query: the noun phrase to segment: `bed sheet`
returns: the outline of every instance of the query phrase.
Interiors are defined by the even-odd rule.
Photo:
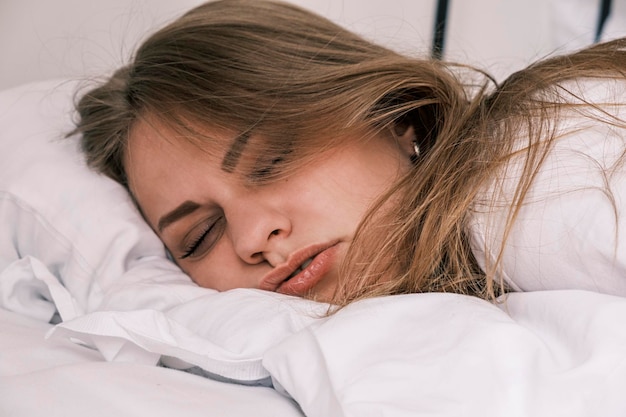
[[[96,312],[59,324],[52,333],[52,339],[80,338],[86,340],[97,334],[100,341],[96,345],[105,353],[112,349],[111,340],[117,340],[115,351],[122,345],[133,350],[133,355],[116,355],[114,360],[124,357],[138,363],[156,354],[175,358],[206,371],[205,377],[230,376],[239,378],[238,383],[256,383],[258,365],[268,376],[274,389],[293,398],[307,417],[361,417],[435,415],[439,417],[562,416],[573,417],[626,416],[626,364],[626,298],[582,290],[563,290],[511,293],[495,304],[473,297],[455,294],[415,294],[374,298],[354,303],[329,316],[314,314],[305,300],[282,298],[273,293],[251,290],[238,290],[203,296],[158,314],[144,310],[119,312]]]
[[[564,416],[571,417],[626,417],[626,326],[626,298],[579,290],[512,293],[498,305],[471,297],[448,294],[416,294],[367,300],[350,305],[329,319],[311,325],[267,351],[262,362],[272,375],[276,386],[289,392],[298,402],[308,417],[401,417],[424,416],[451,417],[545,417]]]
[[[124,190],[87,169],[72,140],[58,140],[70,125],[74,84],[52,82],[0,94],[0,172],[0,305],[6,309],[0,311],[0,416],[163,416],[180,415],[340,417],[435,415],[439,416],[517,416],[626,416],[626,298],[585,291],[542,291],[512,294],[500,304],[454,294],[416,294],[367,300],[353,304],[330,316],[323,315],[328,306],[265,291],[237,290],[220,293],[197,287],[166,258],[163,246],[144,223]],[[202,376],[154,365],[168,358],[167,365],[206,371]],[[583,257],[590,277],[601,277],[592,258]],[[46,322],[57,311],[63,322],[54,327]],[[70,342],[77,339],[99,349],[95,350]],[[220,382],[209,377],[225,378],[241,384]],[[253,383],[275,387],[240,385]]]
[[[220,382],[176,370],[134,363],[106,362],[97,351],[59,339],[45,339],[45,334],[53,326],[0,308],[0,416],[15,417],[84,417],[123,417],[130,416],[170,417],[176,415],[188,417],[199,416],[219,416],[302,417],[299,407],[290,399],[269,388],[263,387],[251,387]]]
[[[206,416],[345,417],[436,415],[440,416],[514,416],[623,417],[626,413],[626,326],[626,298],[579,290],[512,293],[499,306],[471,297],[448,294],[417,294],[366,300],[351,305],[330,316],[317,318],[300,330],[290,330],[282,340],[268,341],[261,362],[271,377],[273,388],[225,383],[177,370],[134,362],[105,362],[99,352],[58,337],[45,338],[53,325],[0,309],[0,415],[7,416],[62,416]],[[206,306],[198,300],[183,305],[201,313]],[[207,344],[216,337],[212,334],[204,334]],[[182,350],[185,339],[177,340]]]

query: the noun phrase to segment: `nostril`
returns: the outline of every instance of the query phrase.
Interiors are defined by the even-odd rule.
[[[264,254],[261,252],[257,252],[253,254],[252,254],[250,258],[251,263],[257,264],[258,263],[264,262],[265,260]]]
[[[281,232],[277,229],[273,230],[270,234],[270,238],[272,236],[275,236],[279,234]]]

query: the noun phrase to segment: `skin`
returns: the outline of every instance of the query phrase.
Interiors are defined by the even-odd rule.
[[[354,143],[327,153],[286,178],[258,185],[247,182],[240,171],[225,172],[222,163],[223,156],[211,157],[190,142],[174,139],[176,134],[156,121],[148,118],[136,122],[130,134],[125,164],[131,190],[146,219],[168,248],[181,268],[199,285],[221,291],[237,288],[258,288],[326,301],[331,300],[339,278],[338,269],[360,221],[371,203],[410,167],[412,131],[406,132],[399,138],[390,134],[377,136],[364,145]],[[307,269],[281,287],[288,275],[307,258],[316,258]],[[208,131],[214,138],[232,143],[235,134]],[[176,219],[162,220],[180,206],[187,209],[178,212]],[[210,228],[211,232],[198,244],[199,238]],[[191,246],[197,247],[193,254],[188,254]],[[252,135],[248,141],[260,140]],[[244,151],[241,158],[249,157]]]

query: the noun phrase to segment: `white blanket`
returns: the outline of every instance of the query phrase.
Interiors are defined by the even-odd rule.
[[[205,371],[204,375],[249,384],[265,384],[267,376],[277,390],[294,398],[308,417],[436,415],[441,416],[614,416],[626,416],[626,326],[626,298],[579,290],[528,292],[511,294],[498,306],[472,297],[450,294],[419,294],[379,298],[358,302],[328,317],[321,316],[308,301],[252,290],[238,290],[233,292],[209,294],[146,319],[146,311],[93,313],[59,325],[55,334],[89,339],[104,350],[133,352],[135,363],[154,356],[164,355],[182,368],[196,367]]]
[[[135,363],[105,362],[99,352],[61,340],[45,340],[44,336],[51,326],[24,316],[0,309],[0,416],[7,417],[135,417],[139,416],[160,417],[182,416],[189,417],[223,416],[228,417],[302,417],[302,413],[293,401],[269,388],[263,387],[249,387],[219,382],[175,370]]]
[[[626,416],[626,329],[623,323],[626,318],[626,299],[582,291],[560,291],[514,294],[498,308],[482,301],[460,296],[434,294],[405,296],[369,301],[348,307],[333,318],[308,328],[267,352],[263,362],[278,383],[299,402],[307,416],[395,416],[435,415],[440,416]]]
[[[0,93],[0,307],[14,312],[0,323],[0,415],[20,416],[47,415],[106,415],[205,415],[215,407],[217,415],[293,416],[302,414],[289,397],[298,402],[307,417],[438,415],[443,416],[625,416],[626,299],[584,290],[543,291],[512,294],[498,306],[465,295],[421,294],[374,299],[356,303],[327,318],[326,305],[259,290],[237,290],[221,293],[197,287],[166,257],[163,245],[143,222],[123,188],[85,168],[75,139],[60,139],[71,127],[71,101],[76,85],[69,83],[45,83]],[[589,277],[605,278],[595,267],[604,265],[582,256]],[[57,310],[64,322],[51,329],[47,322]],[[79,341],[98,349],[98,353],[68,342]],[[159,363],[203,376],[157,367]],[[246,399],[248,406],[232,403]]]

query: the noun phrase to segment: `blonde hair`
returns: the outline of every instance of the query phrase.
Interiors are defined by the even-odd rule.
[[[128,134],[135,121],[149,114],[178,131],[185,140],[211,142],[193,126],[208,126],[244,133],[252,131],[268,138],[263,149],[254,149],[270,156],[289,148],[290,152],[281,171],[285,175],[322,150],[338,146],[348,133],[367,132],[373,134],[396,123],[411,123],[423,152],[411,172],[390,190],[363,220],[342,269],[344,278],[334,300],[339,306],[369,296],[430,291],[445,291],[494,298],[506,288],[495,280],[497,265],[482,272],[470,249],[464,221],[475,197],[512,155],[519,126],[527,126],[529,147],[523,180],[518,187],[516,203],[520,203],[551,142],[551,123],[562,100],[557,85],[576,77],[624,77],[621,68],[626,68],[625,41],[614,41],[568,56],[549,59],[519,72],[499,86],[480,71],[435,60],[410,58],[370,42],[323,18],[287,3],[253,0],[221,0],[201,5],[149,37],[140,47],[129,64],[112,75],[105,83],[85,93],[77,104],[79,115],[76,131],[82,133],[82,146],[90,166],[127,186],[124,161]],[[228,144],[210,143],[223,151]],[[508,221],[514,221],[515,206]]]

